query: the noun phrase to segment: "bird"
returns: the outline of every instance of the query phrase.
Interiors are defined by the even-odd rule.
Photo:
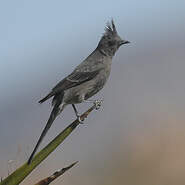
[[[40,137],[32,153],[31,154],[27,163],[30,164],[34,155],[36,152],[40,144],[56,118],[64,109],[67,105],[71,105],[80,123],[81,122],[80,117],[75,105],[80,103],[87,102],[92,102],[98,106],[98,101],[89,100],[89,98],[93,96],[97,93],[103,88],[107,81],[109,77],[111,69],[112,60],[119,47],[130,42],[121,38],[118,33],[113,18],[111,21],[106,23],[105,30],[95,50],[84,60],[74,69],[72,73],[59,82],[44,98],[39,101],[40,104],[51,98],[52,98],[52,106],[53,108],[50,114],[50,116],[45,127],[42,132]]]

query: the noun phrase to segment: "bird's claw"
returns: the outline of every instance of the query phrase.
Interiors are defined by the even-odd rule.
[[[100,109],[100,108],[102,104],[103,100],[95,100],[94,102],[95,108],[96,110]]]
[[[84,124],[83,119],[82,121],[79,115],[77,115],[77,118],[80,124]]]

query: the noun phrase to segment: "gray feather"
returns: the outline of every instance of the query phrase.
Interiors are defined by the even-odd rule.
[[[72,73],[58,83],[51,91],[48,95],[39,101],[39,103],[42,103],[52,97],[53,97],[52,104],[54,107],[52,111],[49,119],[42,133],[36,146],[29,159],[28,163],[30,163],[32,158],[37,150],[41,142],[51,126],[56,117],[63,109],[66,105],[71,104],[75,104],[80,103],[96,94],[103,88],[107,81],[109,77],[111,69],[112,59],[116,52],[122,44],[130,43],[122,39],[118,34],[113,19],[110,24],[109,22],[105,28],[105,32],[101,38],[96,49],[80,64],[78,65]],[[62,109],[59,108],[62,104]]]

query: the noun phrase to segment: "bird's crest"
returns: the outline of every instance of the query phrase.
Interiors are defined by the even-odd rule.
[[[104,36],[112,36],[116,34],[117,34],[116,28],[114,22],[112,18],[111,23],[109,22],[107,22],[107,24],[105,28],[105,31]]]

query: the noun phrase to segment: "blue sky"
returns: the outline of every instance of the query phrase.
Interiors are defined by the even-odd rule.
[[[1,83],[4,87],[2,93],[10,96],[7,90],[13,85],[25,85],[32,82],[34,72],[39,72],[41,76],[45,71],[50,70],[49,64],[54,60],[69,66],[69,65],[78,64],[79,59],[75,61],[70,61],[66,58],[71,55],[70,49],[75,55],[79,55],[79,43],[82,43],[82,47],[87,48],[85,52],[89,53],[95,46],[103,31],[105,23],[113,17],[121,30],[121,34],[126,35],[133,43],[146,41],[151,42],[162,39],[171,42],[167,39],[176,40],[168,37],[172,35],[177,37],[179,32],[184,30],[184,24],[182,24],[185,17],[184,11],[185,1],[138,1],[74,1],[52,1],[22,1],[0,1],[0,20],[1,24],[0,37],[0,46],[1,74]],[[62,61],[57,59],[58,54],[63,59]],[[23,75],[28,76],[28,79],[22,78]],[[33,80],[40,80],[38,76]],[[43,65],[45,65],[45,69],[41,70]]]
[[[72,159],[76,153],[78,158],[87,162],[94,153],[103,157],[104,151],[102,145],[106,146],[117,141],[117,136],[121,137],[126,129],[129,133],[143,126],[143,120],[147,112],[147,117],[167,111],[179,114],[183,117],[185,87],[184,86],[184,58],[185,40],[184,36],[185,30],[185,0],[176,1],[144,0],[138,1],[134,0],[116,1],[69,1],[45,0],[35,1],[19,0],[15,1],[5,0],[0,2],[0,78],[1,90],[0,103],[0,166],[4,166],[4,170],[0,170],[0,174],[6,175],[6,161],[15,157],[18,144],[24,149],[29,146],[28,154],[22,158],[23,162],[31,151],[49,115],[50,107],[47,103],[41,106],[36,103],[41,98],[60,80],[71,72],[73,68],[89,55],[96,46],[103,32],[107,21],[114,18],[120,36],[131,41],[130,45],[120,48],[114,59],[113,68],[110,81],[98,97],[104,96],[106,100],[102,112],[94,114],[88,121],[88,126],[82,129],[73,136],[69,143],[66,142],[64,156],[61,162]],[[64,127],[66,122],[74,116],[70,107],[64,111],[64,117],[57,119],[43,145],[53,137]],[[52,164],[56,168],[59,158],[61,151],[57,150],[56,155],[48,159],[48,164]],[[75,151],[77,142],[84,146],[81,151]],[[94,148],[88,147],[88,143],[94,144]],[[114,111],[117,106],[121,111]],[[92,131],[97,133],[96,139]],[[113,142],[108,136],[114,137]],[[114,126],[110,123],[117,121]],[[106,124],[107,130],[103,130]],[[41,165],[40,170],[45,167]],[[83,106],[79,107],[84,110]]]

